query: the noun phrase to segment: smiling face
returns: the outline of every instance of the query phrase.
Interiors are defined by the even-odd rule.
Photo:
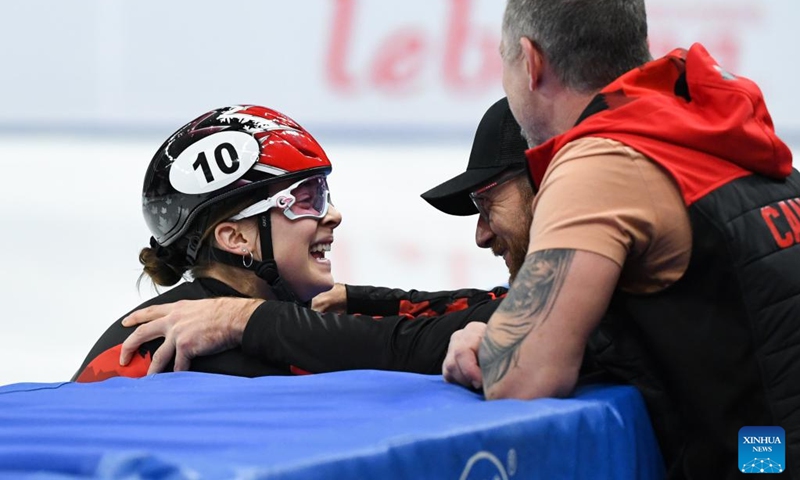
[[[282,278],[301,301],[307,301],[319,294],[332,288],[334,284],[330,259],[326,258],[326,252],[330,251],[334,239],[333,232],[341,222],[342,216],[334,206],[330,205],[326,214],[322,219],[304,218],[289,220],[280,208],[270,209],[273,254]],[[298,196],[298,202],[302,200]]]
[[[532,219],[531,206],[533,194],[524,175],[499,185],[483,194],[483,205],[486,215],[479,215],[476,231],[476,244],[481,248],[490,248],[496,256],[502,256],[509,270],[511,283],[521,268],[526,256],[529,240],[529,231]]]

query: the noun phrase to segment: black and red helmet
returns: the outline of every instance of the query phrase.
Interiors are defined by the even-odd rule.
[[[331,164],[320,144],[302,127],[290,118],[272,109],[250,105],[238,105],[213,110],[188,123],[172,135],[158,150],[151,161],[143,184],[142,207],[146,223],[158,245],[166,247],[183,237],[201,215],[218,202],[247,194],[258,198],[257,190],[262,189],[268,184],[312,175],[327,174],[331,171]],[[195,225],[192,232],[206,227]]]

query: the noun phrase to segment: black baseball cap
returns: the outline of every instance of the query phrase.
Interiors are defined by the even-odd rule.
[[[509,170],[524,168],[526,164],[525,152],[529,147],[522,136],[520,127],[512,115],[506,97],[492,105],[486,112],[480,122],[476,132],[466,171],[422,194],[421,197],[440,211],[452,215],[464,216],[478,214],[477,210],[469,196],[470,192],[487,183],[499,175]]]

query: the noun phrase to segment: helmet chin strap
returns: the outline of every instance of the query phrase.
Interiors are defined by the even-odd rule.
[[[268,211],[258,216],[258,223],[262,260],[258,261],[244,256],[227,252],[217,248],[213,248],[215,258],[222,263],[252,271],[260,278],[267,282],[278,300],[291,302],[306,306],[310,303],[303,302],[298,299],[286,283],[280,276],[277,263],[274,258],[272,246],[271,223]]]
[[[287,284],[284,282],[279,273],[278,266],[273,254],[271,229],[270,212],[268,211],[259,215],[258,222],[261,251],[262,260],[259,262],[253,262],[254,271],[258,277],[264,280],[268,283],[279,300],[304,304],[304,302],[299,301]]]

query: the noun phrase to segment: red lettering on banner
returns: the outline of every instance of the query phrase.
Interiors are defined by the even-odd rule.
[[[785,234],[781,234],[774,222],[775,219],[780,217],[780,213],[773,206],[766,206],[761,208],[761,215],[777,244],[781,248],[786,248],[794,243],[792,235],[787,232]]]
[[[443,65],[443,76],[447,84],[460,90],[488,88],[500,84],[502,77],[502,63],[498,52],[499,40],[497,35],[490,34],[483,29],[475,34],[471,31],[469,20],[471,4],[470,0],[451,0],[451,11]],[[480,63],[477,73],[470,77],[463,72],[470,47],[475,46],[469,40],[477,38],[477,46]]]
[[[346,91],[352,90],[353,82],[350,76],[346,73],[345,69],[350,37],[352,30],[352,21],[354,6],[354,0],[336,0],[331,40],[329,44],[330,48],[327,60],[327,67],[328,77],[335,89]]]
[[[356,0],[335,0],[333,22],[326,61],[326,76],[334,91],[351,94],[371,88],[394,95],[417,91],[425,72],[441,68],[441,81],[447,86],[446,91],[468,92],[473,93],[493,89],[500,85],[502,74],[502,64],[497,50],[500,39],[500,32],[488,31],[484,28],[475,28],[470,22],[472,0],[449,0],[450,9],[444,30],[446,35],[441,39],[415,26],[403,26],[385,35],[376,45],[371,62],[367,68],[349,65],[353,36],[357,26],[355,21],[357,8]],[[437,58],[438,52],[442,52],[442,58]],[[437,42],[443,42],[443,49]]]
[[[384,91],[405,92],[411,90],[414,81],[424,68],[425,38],[424,33],[409,29],[394,33],[388,36],[376,53],[372,71],[372,80],[374,85]]]
[[[333,90],[342,93],[354,94],[360,91],[366,93],[372,88],[393,96],[417,90],[423,78],[433,78],[427,74],[434,73],[446,92],[473,93],[498,88],[502,74],[502,63],[497,50],[500,39],[499,17],[482,25],[472,22],[475,0],[448,0],[448,10],[440,25],[429,31],[415,24],[401,25],[378,38],[366,39],[372,47],[369,64],[352,64],[353,39],[358,30],[359,7],[367,3],[354,0],[334,0],[331,31],[325,63],[326,77]],[[722,68],[735,74],[740,67],[742,52],[741,31],[759,24],[764,19],[763,7],[755,3],[751,5],[659,5],[650,10],[650,50],[658,57],[677,47],[688,48],[695,40],[703,43]],[[371,2],[368,8],[377,8]]]

